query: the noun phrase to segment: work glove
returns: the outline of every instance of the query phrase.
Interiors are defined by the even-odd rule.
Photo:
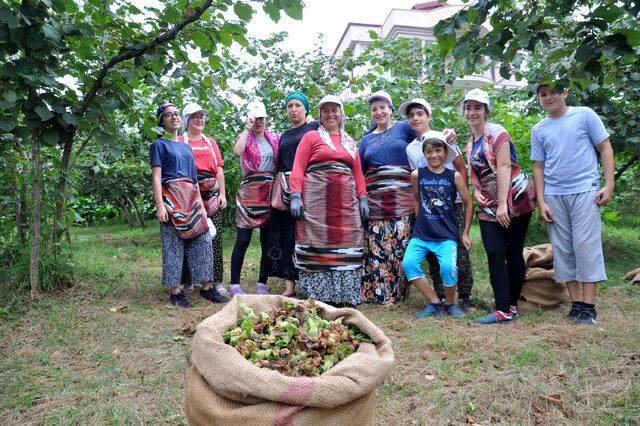
[[[360,198],[359,203],[359,207],[361,218],[364,221],[368,220],[370,215],[370,210],[368,204],[368,196],[364,196]]]
[[[300,192],[295,192],[291,194],[290,211],[291,215],[296,219],[300,219],[304,217],[304,208]]]

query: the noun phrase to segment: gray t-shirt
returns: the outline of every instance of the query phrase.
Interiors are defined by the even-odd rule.
[[[533,126],[531,136],[531,153],[530,157],[532,161],[544,161],[544,195],[564,195],[575,194],[599,189],[599,175],[595,146],[608,139],[609,135],[600,117],[591,109],[587,107],[570,107],[566,114],[559,118],[545,118]]]
[[[406,148],[406,153],[409,165],[412,171],[419,168],[426,167],[428,163],[422,151],[422,142],[418,139],[414,139]],[[456,157],[461,156],[461,152],[457,144],[453,143],[448,145],[456,152]],[[453,162],[449,162],[444,165],[446,169],[455,170],[455,165],[454,167]],[[461,198],[458,193],[455,202],[458,203],[462,202]]]
[[[274,172],[275,170],[274,152],[271,145],[266,138],[257,139],[257,142],[260,153],[260,163],[256,171],[267,172]],[[243,175],[247,172],[242,165],[242,161],[240,161],[241,166],[243,170]]]

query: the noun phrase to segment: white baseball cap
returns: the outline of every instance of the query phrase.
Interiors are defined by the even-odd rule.
[[[488,93],[486,91],[476,88],[466,93],[465,97],[463,101],[464,102],[469,100],[473,100],[485,104],[488,108],[490,112],[492,108],[491,103]]]
[[[199,104],[195,103],[187,103],[184,108],[183,110],[182,121],[184,127],[188,126],[188,121],[191,115],[197,112],[201,112],[205,114],[205,116],[208,112],[208,111],[201,107]]]
[[[445,158],[444,163],[450,163],[454,161],[457,156],[457,154],[451,146],[447,143],[445,135],[441,132],[431,130],[426,132],[421,135],[420,139],[424,147],[424,142],[428,139],[436,139],[442,141],[446,147],[447,153]],[[422,151],[424,152],[424,148]]]
[[[380,90],[381,91],[377,91],[372,94],[367,98],[367,102],[370,104],[376,100],[385,100],[392,108],[392,101],[391,96],[387,92]]]
[[[251,118],[252,117],[256,118],[267,117],[266,109],[264,104],[260,101],[254,101],[247,106],[247,111],[246,113],[247,117]]]
[[[416,104],[423,106],[427,111],[429,115],[432,115],[432,109],[430,105],[425,99],[421,98],[414,98],[401,104],[399,108],[399,112],[405,116],[407,112],[407,108],[411,105]]]
[[[319,101],[318,106],[318,110],[320,110],[324,104],[329,103],[334,103],[339,105],[342,110],[343,108],[343,104],[341,100],[338,96],[332,95],[326,95]]]

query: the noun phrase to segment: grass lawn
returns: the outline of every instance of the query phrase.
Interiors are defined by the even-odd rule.
[[[572,325],[563,320],[567,307],[554,311],[542,311],[521,315],[520,320],[507,325],[477,326],[470,320],[434,319],[414,320],[414,315],[425,303],[415,289],[408,300],[394,307],[363,306],[359,308],[393,340],[397,363],[388,379],[378,390],[377,424],[638,424],[640,417],[640,302],[639,289],[623,281],[624,272],[639,266],[640,243],[638,230],[606,228],[604,242],[609,280],[599,287],[598,307],[599,323],[593,327]],[[190,296],[195,308],[186,310],[171,307],[160,283],[161,266],[158,228],[131,230],[120,225],[74,230],[73,247],[77,286],[36,302],[4,295],[0,307],[0,424],[186,424],[183,411],[184,387],[193,327],[221,307],[202,303],[196,293]],[[473,228],[474,295],[476,302],[487,307],[493,305],[486,264],[477,227]],[[253,290],[258,271],[259,245],[255,236],[243,269],[244,289]],[[225,234],[225,273],[228,278],[233,234]],[[268,285],[275,294],[283,289],[276,279]]]

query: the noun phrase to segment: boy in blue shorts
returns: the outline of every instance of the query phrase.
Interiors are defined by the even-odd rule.
[[[555,280],[560,283],[565,281],[573,304],[566,318],[574,323],[594,325],[598,316],[595,307],[596,283],[607,279],[605,271],[601,239],[601,221],[599,207],[610,203],[614,189],[614,157],[608,134],[601,120],[595,112],[587,107],[571,107],[566,105],[568,90],[555,83],[533,85],[539,104],[547,111],[548,116],[533,126],[531,137],[531,159],[534,163],[534,179],[541,220],[547,223],[548,235],[553,248]],[[601,189],[596,150],[600,153],[606,184]]]
[[[445,164],[454,160],[456,153],[447,142],[442,132],[428,131],[421,136],[423,153],[428,163],[426,167],[420,167],[412,172],[413,195],[414,210],[417,214],[412,236],[404,255],[403,266],[407,278],[430,302],[424,309],[416,314],[417,319],[427,316],[440,316],[447,314],[457,318],[465,316],[461,309],[453,303],[457,287],[457,257],[458,225],[457,212],[455,204],[457,193],[461,195],[465,208],[465,225],[462,235],[462,242],[468,251],[471,246],[469,231],[473,212],[472,199],[462,176],[459,172],[445,168]],[[436,255],[440,268],[440,275],[444,284],[445,302],[443,303],[429,284],[420,265],[421,260],[431,251]]]

